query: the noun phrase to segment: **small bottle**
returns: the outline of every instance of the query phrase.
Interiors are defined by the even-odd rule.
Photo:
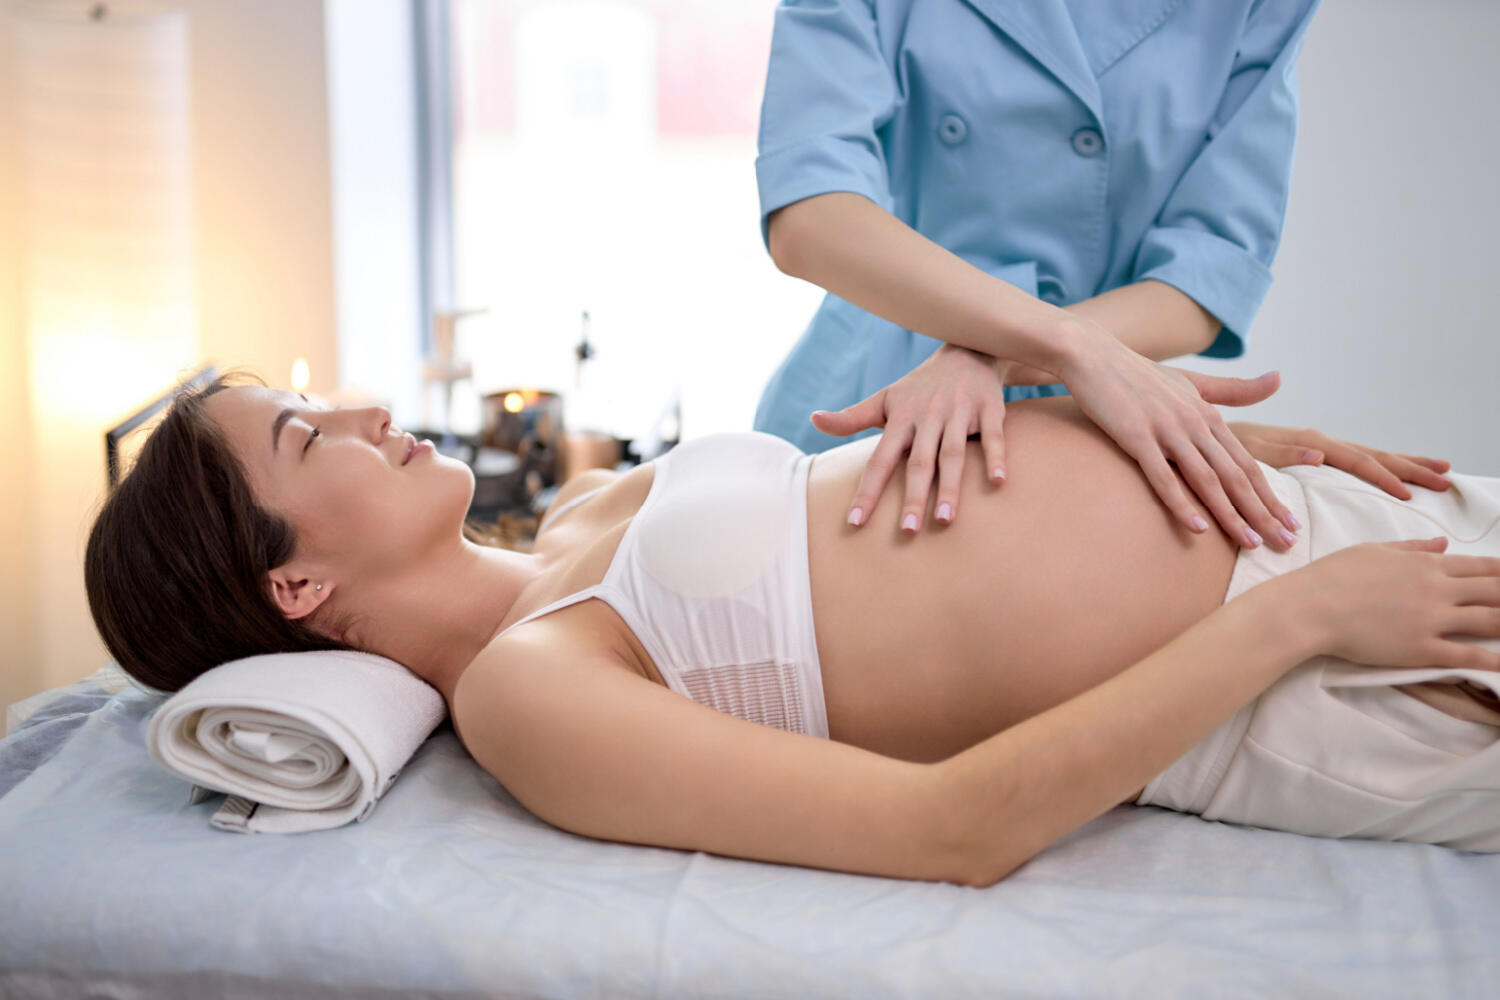
[[[592,370],[593,366],[589,362],[597,352],[589,340],[589,311],[583,310],[581,322],[581,339],[573,350],[575,357],[575,371],[574,388],[566,402],[566,423],[571,429],[579,431],[597,430],[600,416],[597,409],[596,374]]]

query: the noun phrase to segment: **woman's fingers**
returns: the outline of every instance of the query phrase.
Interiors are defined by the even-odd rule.
[[[1485,606],[1462,606],[1451,609],[1444,630],[1445,634],[1460,634],[1480,638],[1500,638],[1500,608]]]
[[[1281,443],[1262,439],[1244,442],[1258,460],[1279,469],[1298,464],[1315,464],[1309,460],[1310,449],[1295,444]]]
[[[1448,576],[1454,578],[1452,592],[1455,605],[1445,619],[1443,628],[1444,634],[1457,634],[1482,638],[1500,638],[1500,558],[1479,556],[1447,555],[1441,557],[1441,567]]]
[[[1402,482],[1409,482],[1439,491],[1447,489],[1451,484],[1439,474],[1449,465],[1446,461],[1391,453],[1336,439],[1314,429],[1297,431],[1297,438],[1308,447],[1324,452],[1326,463],[1374,484],[1399,499],[1411,500],[1411,492]]]
[[[1391,495],[1403,500],[1411,500],[1411,494],[1398,477],[1371,453],[1331,440],[1325,451],[1327,464],[1356,476],[1377,486]]]
[[[1375,459],[1402,483],[1413,483],[1441,492],[1453,484],[1426,466],[1387,451],[1377,451]],[[1407,494],[1413,490],[1406,490]]]
[[[1448,472],[1451,468],[1451,462],[1443,460],[1405,454],[1398,454],[1399,457],[1426,467],[1440,474]]]
[[[1443,639],[1439,639],[1434,643],[1433,665],[1446,668],[1500,671],[1500,652],[1494,652],[1481,645]]]
[[[1377,453],[1384,465],[1394,473],[1403,481],[1417,484],[1435,491],[1442,491],[1447,489],[1453,484],[1429,466],[1424,465],[1406,456],[1393,453]]]
[[[1458,603],[1500,603],[1500,558],[1493,557],[1451,554],[1443,556],[1442,569],[1448,576],[1466,581],[1460,588],[1466,598]]]

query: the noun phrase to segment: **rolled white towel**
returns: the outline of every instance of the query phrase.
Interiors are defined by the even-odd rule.
[[[150,718],[146,741],[151,757],[166,770],[195,784],[189,802],[198,803],[212,791],[230,795],[210,821],[216,827],[237,832],[292,833],[326,829],[366,819],[414,753],[447,715],[442,693],[401,664],[374,654],[339,650],[259,655],[225,663],[202,674],[165,701]]]

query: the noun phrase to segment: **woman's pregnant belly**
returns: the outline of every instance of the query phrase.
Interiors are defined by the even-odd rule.
[[[808,479],[808,532],[812,597],[831,738],[902,759],[938,761],[1098,684],[1153,652],[1222,604],[1239,549],[1214,523],[1200,536],[1176,524],[1136,463],[1079,410],[1070,396],[1009,403],[1005,427],[1007,481],[997,488],[988,484],[979,439],[969,441],[956,520],[946,527],[932,519],[937,483],[930,490],[925,527],[912,538],[897,528],[906,493],[904,460],[863,528],[846,524],[850,500],[878,438],[863,439],[816,456]],[[1218,664],[1204,663],[1204,682],[1211,683]]]

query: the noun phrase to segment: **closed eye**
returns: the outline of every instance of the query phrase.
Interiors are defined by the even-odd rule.
[[[304,445],[303,452],[304,456],[314,438],[318,437],[320,434],[320,428],[314,427],[313,431],[308,437]]]

